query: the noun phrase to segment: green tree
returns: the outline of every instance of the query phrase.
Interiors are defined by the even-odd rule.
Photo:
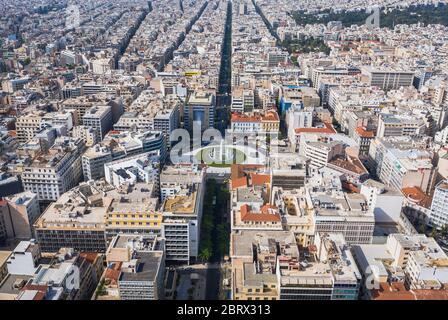
[[[444,237],[448,236],[448,224],[446,224],[443,226],[442,227],[440,232],[443,237]]]
[[[228,250],[229,236],[229,234],[224,224],[218,224],[216,228],[217,236],[219,244],[219,248],[221,255],[223,255],[227,254]]]
[[[200,251],[199,256],[200,259],[205,262],[210,260],[209,259],[211,258],[212,254],[211,249],[207,247],[205,247]]]
[[[437,239],[438,237],[438,232],[436,228],[433,228],[430,235],[432,238]]]

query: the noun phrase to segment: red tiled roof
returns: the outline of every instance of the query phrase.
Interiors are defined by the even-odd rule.
[[[257,113],[252,115],[248,115],[237,113],[232,113],[231,116],[231,121],[234,122],[251,122],[272,121],[279,121],[279,117],[277,112],[274,110],[269,110],[263,115],[261,115]]]
[[[280,222],[281,218],[278,212],[274,213],[268,213],[268,209],[275,209],[277,208],[269,205],[267,205],[263,206],[260,213],[256,213],[250,212],[250,207],[246,204],[241,206],[240,210],[241,214],[241,220],[244,221],[251,221],[272,222]]]
[[[279,117],[277,112],[273,110],[269,110],[271,111],[267,111],[264,116],[263,116],[260,118],[264,121],[279,121]]]
[[[40,285],[28,284],[24,286],[21,291],[24,292],[29,290],[32,291],[37,291],[36,295],[33,298],[33,300],[44,300],[46,295],[47,289],[48,291],[48,286],[46,285]]]
[[[342,181],[342,187],[347,190],[354,193],[360,193],[360,189],[354,184],[350,182],[346,181]]]
[[[380,283],[380,288],[371,290],[372,299],[375,300],[415,300],[414,296],[411,292],[406,289],[402,283],[391,283],[393,284],[385,283]]]
[[[432,198],[424,193],[419,187],[408,187],[402,189],[402,192],[408,199],[412,200],[418,204],[423,207],[428,208],[430,207],[432,202]]]
[[[232,113],[231,118],[231,122],[259,122],[261,121],[261,117],[258,115],[249,116],[237,113]]]
[[[328,163],[334,166],[354,173],[359,175],[364,174],[368,174],[367,170],[358,158],[347,155],[346,159],[340,158],[335,158],[333,159]]]
[[[251,173],[250,178],[251,176],[251,185],[254,186],[262,186],[262,185],[270,183],[270,175],[262,174]]]
[[[369,138],[374,138],[374,135],[375,137],[374,131],[370,130],[366,130],[366,128],[361,126],[356,128],[356,131],[360,137]]]
[[[120,271],[117,270],[107,269],[105,274],[105,278],[112,280],[118,281],[119,275],[120,275]]]
[[[448,300],[448,290],[407,290],[403,283],[394,282],[390,284],[388,283],[380,283],[380,288],[371,290],[371,295],[374,300]]]
[[[246,176],[242,176],[244,177],[236,178],[231,180],[231,188],[234,189],[242,187],[246,187],[247,185],[247,178]]]
[[[97,258],[98,257],[98,253],[90,252],[84,252],[80,253],[80,256],[87,260],[89,262],[93,264]]]
[[[414,293],[417,300],[448,300],[448,290],[412,290],[413,294]]]
[[[296,128],[295,131],[296,134],[305,133],[315,133],[332,134],[336,133],[336,131],[331,124],[324,122],[325,128],[318,128],[314,127],[310,128]]]

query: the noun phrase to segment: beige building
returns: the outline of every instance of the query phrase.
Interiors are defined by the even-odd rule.
[[[237,300],[278,300],[279,296],[279,289],[278,278],[276,273],[277,267],[277,243],[295,245],[295,239],[293,234],[288,231],[253,231],[245,230],[231,233],[231,239],[230,250],[232,265],[232,281],[231,285],[232,291],[232,299]]]
[[[84,140],[86,145],[86,147],[91,147],[101,141],[101,136],[99,132],[93,128],[94,127],[81,125],[79,126],[75,126],[72,131],[72,136],[76,138],[80,138]]]
[[[314,238],[314,233],[313,208],[308,208],[305,199],[305,195],[303,189],[284,190],[281,188],[274,187],[272,193],[272,198],[271,202],[278,207],[283,214],[282,216],[286,221],[286,230],[292,231],[296,238],[297,243],[305,247],[313,244]]]
[[[34,222],[38,219],[41,213],[37,196],[35,193],[27,191],[12,196],[4,198],[8,203],[8,213],[10,220],[12,223],[13,233],[13,237],[19,239],[29,239],[34,237],[33,226]]]
[[[20,143],[24,143],[29,140],[33,138],[41,128],[41,123],[42,119],[45,115],[45,112],[41,111],[36,111],[19,117],[17,118],[16,125],[17,138]]]
[[[0,282],[1,284],[8,274],[7,262],[10,256],[11,256],[11,252],[9,251],[0,251]]]

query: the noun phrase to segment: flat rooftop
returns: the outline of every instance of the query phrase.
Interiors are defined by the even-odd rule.
[[[295,239],[294,234],[290,231],[284,231],[280,230],[276,231],[250,230],[240,230],[236,232],[232,232],[231,237],[231,245],[232,251],[230,255],[240,257],[252,257],[253,253],[252,244],[258,240],[265,238],[272,238],[279,242],[284,241],[288,243],[295,243]]]
[[[7,299],[13,299],[20,293],[20,289],[34,276],[24,275],[14,275],[8,274],[7,276],[0,285],[0,299],[6,298]]]
[[[122,272],[120,276],[119,281],[155,281],[163,256],[163,252],[146,252],[138,251],[134,258],[138,259],[138,263],[137,272],[133,273],[127,272]]]
[[[8,259],[12,252],[10,251],[0,251],[0,266],[4,265]]]
[[[264,202],[263,197],[263,187],[257,186],[253,187],[241,188],[236,189],[236,201],[239,202],[255,202],[260,203]]]
[[[189,195],[177,195],[171,196],[166,199],[163,207],[163,211],[171,212],[175,214],[194,214],[196,205],[196,200],[197,192],[193,192]]]

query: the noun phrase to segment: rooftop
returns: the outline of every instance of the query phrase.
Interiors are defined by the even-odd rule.
[[[119,282],[128,281],[155,281],[160,268],[163,256],[163,252],[157,251],[150,252],[144,251],[136,251],[134,257],[136,265],[135,272],[128,272],[123,270],[124,264],[123,263],[122,271],[119,278]]]

